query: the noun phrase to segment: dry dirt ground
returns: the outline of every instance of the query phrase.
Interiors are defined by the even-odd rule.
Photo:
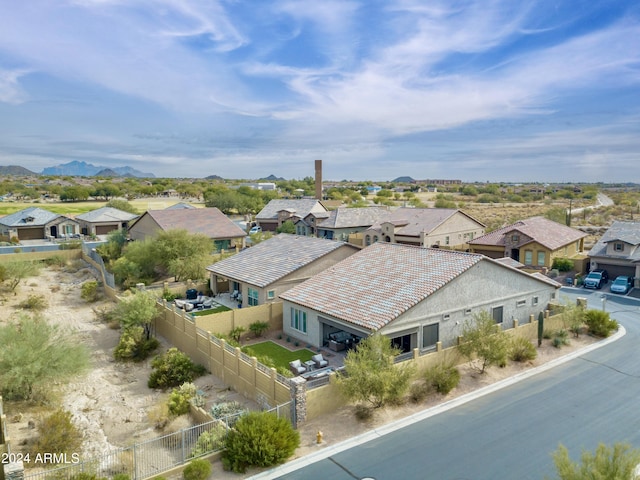
[[[97,319],[93,309],[108,306],[109,302],[105,300],[90,304],[81,299],[80,291],[82,283],[95,278],[95,272],[83,262],[78,261],[68,268],[62,269],[45,268],[37,278],[29,278],[21,283],[15,296],[11,294],[0,297],[0,323],[8,321],[19,313],[18,304],[30,295],[45,295],[49,304],[43,315],[49,321],[74,329],[91,350],[92,364],[88,373],[66,385],[57,386],[56,400],[66,409],[73,413],[74,422],[84,431],[84,458],[102,454],[108,450],[163,435],[154,428],[154,423],[150,418],[150,411],[165,398],[162,392],[149,389],[146,384],[150,370],[150,361],[138,364],[126,364],[115,362],[111,356],[120,334]],[[461,381],[459,386],[447,396],[432,396],[418,404],[409,403],[376,411],[372,418],[362,422],[355,418],[353,407],[345,407],[331,414],[309,422],[300,428],[301,444],[294,458],[306,455],[372,429],[451,399],[566,354],[593,342],[592,337],[582,336],[561,349],[554,348],[547,339],[538,351],[538,358],[526,364],[511,363],[505,368],[492,368],[482,375],[477,374],[467,364],[461,367]],[[47,408],[5,402],[9,434],[14,451],[19,451],[21,443],[34,439],[37,430],[28,427]],[[240,396],[228,390],[218,379],[210,375],[199,379],[195,383],[207,394],[209,403],[218,399],[241,400]],[[214,464],[213,478],[241,478],[242,476],[223,471],[219,462]],[[324,441],[319,446],[316,442],[317,430],[323,431]],[[188,420],[183,417],[173,428],[188,426]],[[166,349],[169,345],[163,344],[161,348]],[[256,474],[255,470],[246,475]]]

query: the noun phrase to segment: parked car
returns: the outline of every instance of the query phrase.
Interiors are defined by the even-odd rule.
[[[633,288],[634,282],[634,278],[629,276],[618,276],[612,284],[610,289],[612,293],[617,293],[626,294]]]
[[[256,225],[251,228],[249,232],[250,236],[252,234],[263,232],[262,231],[261,227]]]
[[[602,269],[597,269],[592,271],[585,277],[583,285],[585,288],[596,289],[600,289],[607,284],[608,280],[608,274],[606,270]]]

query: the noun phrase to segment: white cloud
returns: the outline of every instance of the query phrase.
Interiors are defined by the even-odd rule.
[[[5,102],[11,104],[18,104],[27,100],[28,96],[19,83],[19,79],[30,72],[23,70],[4,70],[0,68],[0,102]]]

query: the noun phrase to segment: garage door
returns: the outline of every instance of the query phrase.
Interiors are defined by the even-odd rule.
[[[44,239],[44,230],[41,226],[36,228],[23,228],[18,230],[18,235],[20,240],[27,240]]]
[[[609,264],[598,263],[598,268],[601,268],[607,270],[609,277],[610,281],[612,281],[618,276],[622,275],[627,276],[631,276],[631,277],[635,276],[635,267],[633,266],[607,265]]]
[[[99,235],[103,235],[107,234],[113,230],[115,230],[118,228],[117,225],[98,225],[100,226],[96,226],[96,234]]]

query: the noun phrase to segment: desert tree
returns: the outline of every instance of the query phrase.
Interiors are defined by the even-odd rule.
[[[400,353],[399,349],[392,347],[389,337],[379,334],[374,334],[361,341],[355,349],[348,352],[344,362],[344,371],[337,378],[339,388],[346,398],[368,407],[379,408],[390,402],[398,401],[407,391],[415,369],[407,362],[394,366],[394,357]]]
[[[29,261],[12,261],[0,265],[0,281],[6,285],[10,292],[14,292],[22,280],[28,277],[33,276],[38,274],[40,266],[37,263]]]
[[[552,455],[556,470],[556,479],[563,480],[602,479],[613,480],[629,480],[637,478],[636,471],[637,467],[640,463],[640,450],[631,448],[628,444],[616,443],[611,447],[601,443],[594,452],[583,450],[579,463],[571,460],[567,448],[561,444]]]
[[[506,333],[498,327],[495,321],[488,312],[483,311],[473,316],[475,317],[464,323],[462,331],[462,343],[457,347],[459,352],[469,360],[480,373],[484,373],[487,367],[496,365],[501,366],[506,365],[509,347],[509,339]]]
[[[0,390],[5,399],[32,400],[46,399],[46,394],[52,383],[64,381],[82,372],[89,364],[89,357],[87,349],[71,332],[50,324],[40,317],[21,315],[18,320],[0,327]]]
[[[135,327],[142,327],[147,340],[151,337],[151,328],[153,321],[158,315],[157,298],[153,293],[145,291],[138,291],[132,295],[125,297],[116,305],[114,314],[115,318],[119,318],[122,329],[125,330]]]

